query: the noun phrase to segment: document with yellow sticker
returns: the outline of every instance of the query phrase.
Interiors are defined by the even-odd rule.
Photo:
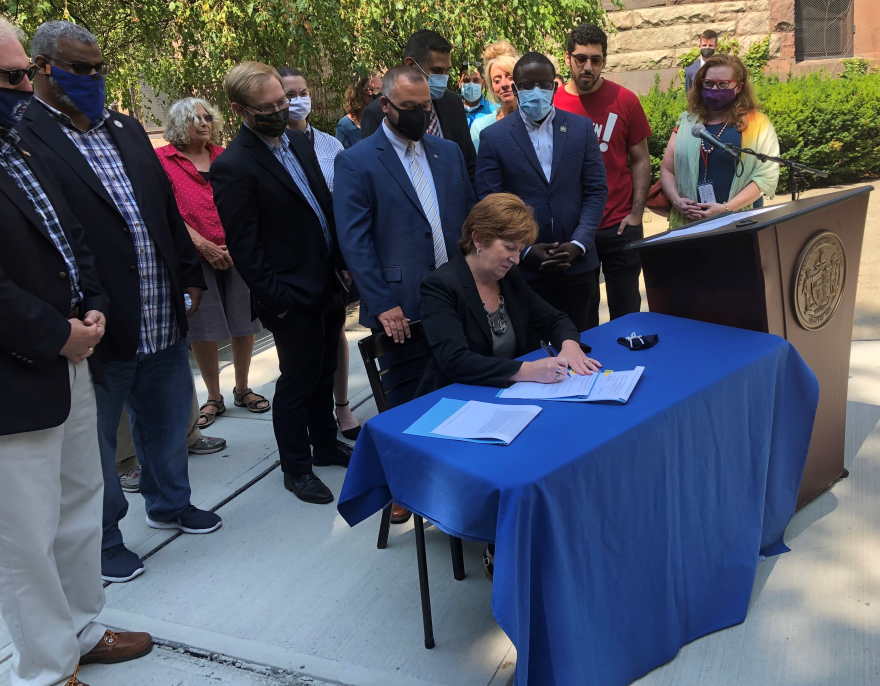
[[[518,382],[510,387],[499,392],[496,397],[512,399],[548,400],[568,402],[589,402],[623,404],[627,402],[645,368],[640,365],[633,370],[616,372],[607,371],[587,376],[579,376],[573,373],[557,384],[543,384],[532,382]]]

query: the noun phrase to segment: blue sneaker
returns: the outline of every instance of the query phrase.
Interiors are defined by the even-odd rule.
[[[189,534],[206,534],[218,530],[222,525],[222,519],[214,513],[198,509],[191,504],[173,521],[160,521],[151,519],[149,515],[145,519],[149,526],[156,529],[176,529]]]
[[[123,543],[101,552],[101,575],[103,580],[112,583],[123,583],[131,580],[140,575],[144,572],[144,565],[136,554],[126,548]]]

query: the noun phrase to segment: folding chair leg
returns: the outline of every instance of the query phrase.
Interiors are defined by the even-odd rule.
[[[387,545],[390,527],[390,523],[393,504],[389,504],[383,511],[381,516],[379,534],[377,544],[377,549],[385,549]]]
[[[413,516],[417,550],[417,557],[421,599],[426,649],[432,649],[435,645],[433,630],[430,598],[428,580],[424,527],[423,518],[414,513]]]
[[[460,581],[465,578],[465,574],[463,552],[462,540],[456,537],[450,536],[450,541],[454,576],[455,580]]]

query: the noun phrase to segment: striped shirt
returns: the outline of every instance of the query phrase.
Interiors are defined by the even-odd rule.
[[[23,155],[17,147],[20,138],[14,130],[9,130],[0,140],[0,167],[15,181],[42,220],[55,247],[59,250],[66,264],[71,296],[70,301],[71,309],[83,299],[79,279],[79,272],[75,257],[55,211],[33,172],[27,164]]]
[[[334,164],[336,156],[344,149],[342,143],[333,136],[314,128],[309,125],[306,130],[306,134],[313,143],[314,150],[327,185],[332,194],[333,191],[334,179]]]
[[[169,275],[164,261],[160,260],[158,250],[141,215],[124,162],[106,124],[110,116],[105,109],[102,119],[86,131],[79,130],[68,116],[39,101],[58,122],[61,128],[83,156],[109,194],[126,223],[134,244],[140,281],[141,319],[138,354],[147,354],[162,351],[176,342],[179,337],[179,329],[173,303]]]

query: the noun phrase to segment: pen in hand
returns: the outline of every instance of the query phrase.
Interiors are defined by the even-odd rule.
[[[540,343],[541,347],[544,351],[549,357],[558,357],[553,351],[549,344],[542,340]],[[572,373],[572,369],[569,365],[567,368],[567,374],[569,375]]]

